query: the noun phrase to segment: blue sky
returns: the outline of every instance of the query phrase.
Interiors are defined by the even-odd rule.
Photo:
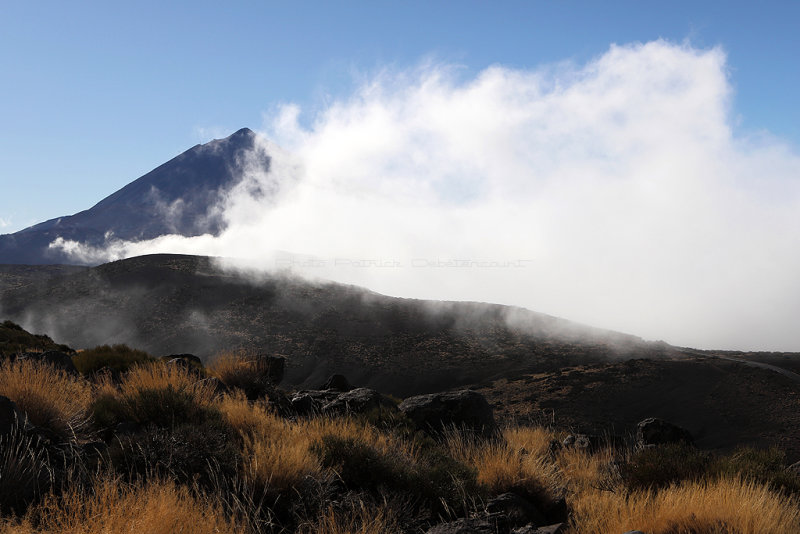
[[[494,2],[463,1],[455,2],[199,2],[28,2],[0,1],[0,160],[0,232],[12,232],[41,220],[82,210],[190,146],[247,126],[259,129],[277,106],[291,101],[302,106],[307,121],[329,101],[348,93],[362,78],[385,68],[405,69],[429,60],[458,66],[466,78],[493,64],[522,69],[563,61],[583,63],[606,52],[612,43],[624,44],[661,38],[702,48],[721,46],[727,52],[736,130],[743,135],[766,131],[797,147],[800,142],[800,110],[798,105],[800,13],[799,2],[582,2],[560,1]]]

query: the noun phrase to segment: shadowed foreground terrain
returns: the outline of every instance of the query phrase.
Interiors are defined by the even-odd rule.
[[[505,412],[505,424],[497,425],[496,411],[475,390],[460,390],[396,399],[335,376],[310,391],[283,386],[284,359],[228,351],[206,366],[189,353],[160,358],[122,345],[96,347],[77,352],[41,334],[32,335],[11,321],[0,322],[0,532],[7,534],[115,534],[134,530],[156,534],[579,534],[629,534],[633,530],[650,534],[787,534],[800,531],[800,476],[780,449],[739,448],[723,453],[705,450],[688,430],[661,419],[646,418],[636,425],[636,432],[624,438],[576,434]],[[622,417],[634,417],[621,405],[636,400],[611,383],[627,380],[667,393],[698,360],[681,362],[632,360],[621,364],[585,365],[555,373],[533,375],[506,383],[506,392],[527,382],[545,405],[565,392],[594,391],[601,407],[619,394]],[[571,405],[573,416],[614,425],[614,414],[599,409],[586,398],[584,406]],[[726,361],[745,370],[772,373],[762,377],[766,384],[777,373]],[[660,387],[652,381],[653,364],[665,366],[654,372],[668,377]],[[660,406],[639,404],[642,412],[652,416]],[[726,380],[717,380],[714,390],[725,389]]]

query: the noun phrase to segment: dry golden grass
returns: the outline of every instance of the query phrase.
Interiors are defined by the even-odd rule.
[[[786,534],[800,532],[800,510],[796,501],[776,494],[763,485],[737,479],[721,479],[713,481],[693,483],[675,486],[656,492],[650,491],[626,492],[588,491],[577,495],[572,504],[575,515],[572,531],[589,534],[619,533],[636,529],[652,534]]]
[[[531,494],[546,499],[553,497],[559,484],[559,473],[549,454],[549,445],[552,435],[549,431],[539,428],[512,428],[504,431],[503,440],[493,441],[475,441],[458,432],[448,433],[447,444],[450,456],[476,469],[478,482],[486,487],[494,495],[514,489],[524,489]]]
[[[611,489],[617,485],[617,474],[613,466],[615,455],[612,450],[606,449],[590,454],[578,449],[564,449],[557,455],[557,462],[562,484],[572,493],[592,492],[598,489]]]
[[[4,524],[0,523],[0,531],[6,534],[113,534],[127,532],[138,532],[150,534],[176,534],[181,533],[204,534],[245,534],[244,529],[238,527],[226,519],[218,506],[211,502],[194,497],[187,488],[166,482],[150,482],[145,485],[124,485],[112,478],[99,479],[89,494],[73,490],[58,498],[51,496],[41,505],[34,508],[21,521],[8,521]]]
[[[63,439],[83,431],[89,421],[88,412],[92,397],[91,385],[82,378],[73,376],[47,363],[27,360],[5,361],[0,364],[0,394],[5,396],[16,402],[17,406],[26,413],[29,419],[34,425],[50,430]]]
[[[167,365],[161,362],[155,362],[134,366],[124,375],[119,387],[119,391],[123,397],[133,397],[143,391],[169,389],[188,393],[196,404],[203,406],[210,406],[216,400],[217,394],[212,384],[179,365]]]
[[[388,505],[378,506],[370,506],[361,501],[357,506],[345,511],[337,511],[331,506],[314,522],[303,524],[297,529],[298,534],[400,534],[402,531],[394,517],[393,511]]]
[[[271,383],[270,376],[270,370],[271,362],[264,358],[260,358],[254,351],[241,350],[239,351],[228,351],[217,354],[207,367],[208,372],[229,387],[243,390],[251,398],[263,397],[269,393]]]
[[[335,419],[322,417],[292,422],[275,415],[262,403],[249,401],[240,392],[223,398],[218,405],[226,420],[243,435],[243,462],[242,471],[248,483],[279,492],[297,486],[307,477],[323,477],[323,469],[317,458],[311,451],[312,446],[327,436],[356,440],[372,447],[384,454],[399,454],[407,456],[410,461],[415,461],[418,455],[411,445],[381,432],[365,423],[346,418]]]

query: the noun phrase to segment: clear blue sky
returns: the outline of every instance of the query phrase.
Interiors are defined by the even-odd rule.
[[[333,96],[345,94],[353,85],[353,72],[368,73],[387,66],[403,69],[427,59],[462,65],[466,76],[493,64],[524,68],[565,60],[583,62],[604,53],[610,45],[663,38],[700,47],[722,46],[727,51],[739,130],[744,133],[766,130],[800,147],[800,60],[800,2],[658,2],[642,1],[610,2],[536,1],[514,2],[462,1],[266,2],[39,2],[0,0],[0,232],[8,233],[40,221],[84,209],[187,148],[245,126],[259,128],[278,103],[297,102],[310,115]]]

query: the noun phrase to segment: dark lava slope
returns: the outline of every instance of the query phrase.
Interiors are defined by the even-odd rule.
[[[62,270],[49,278],[39,270],[24,266],[0,268],[0,317],[14,321],[34,332],[44,332],[76,349],[108,343],[126,343],[158,355],[188,351],[207,359],[222,350],[246,349],[288,357],[287,383],[316,385],[332,372],[343,372],[355,383],[398,395],[437,390],[504,377],[617,358],[658,357],[670,354],[673,349],[662,344],[646,343],[637,337],[591,328],[523,309],[480,303],[435,302],[387,297],[359,288],[337,284],[314,284],[300,279],[280,276],[252,276],[220,270],[211,258],[173,255],[147,255],[71,272]]]

